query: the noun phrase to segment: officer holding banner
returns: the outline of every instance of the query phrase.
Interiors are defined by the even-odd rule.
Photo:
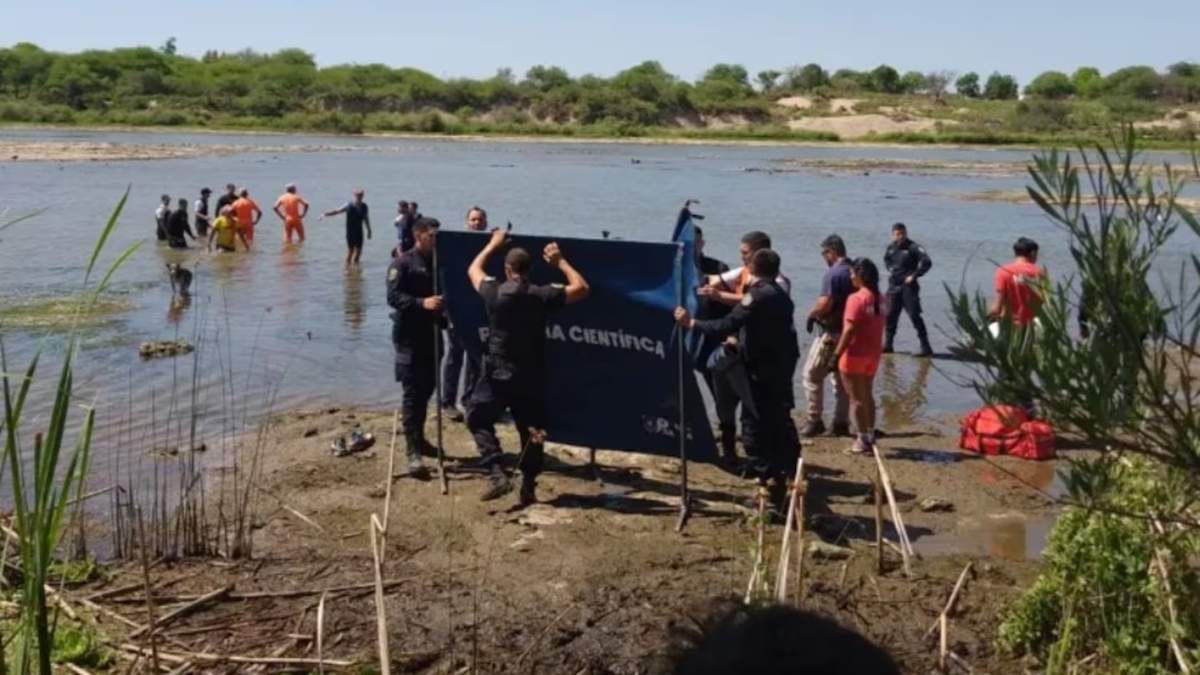
[[[490,485],[480,498],[485,501],[496,499],[512,490],[511,483],[501,464],[502,451],[493,426],[504,409],[510,410],[522,445],[517,464],[523,474],[518,504],[525,506],[535,502],[535,480],[543,464],[546,417],[546,388],[545,339],[547,317],[551,312],[586,298],[590,290],[586,281],[563,257],[556,243],[549,243],[542,252],[546,263],[560,270],[566,278],[566,286],[532,284],[528,278],[533,258],[523,248],[513,248],[504,256],[504,281],[487,276],[485,269],[488,259],[505,244],[506,231],[493,230],[490,241],[475,258],[468,269],[469,282],[482,298],[488,316],[489,332],[483,348],[482,373],[471,393],[467,422],[481,456],[480,464],[490,470]]]
[[[434,454],[437,450],[426,440],[424,430],[428,403],[436,388],[435,342],[441,339],[440,327],[443,323],[443,296],[435,295],[432,258],[439,224],[437,220],[423,218],[412,224],[415,246],[391,260],[387,275],[387,302],[394,309],[392,337],[395,353],[395,378],[403,387],[402,410],[404,432],[410,477],[428,478],[428,470],[422,464],[421,453]]]
[[[726,317],[709,320],[695,320],[683,306],[675,309],[675,317],[680,326],[710,335],[737,334],[737,345],[750,379],[753,410],[744,405],[742,411],[742,428],[746,451],[760,480],[770,482],[773,503],[781,507],[786,491],[786,477],[794,471],[799,445],[796,429],[791,416],[793,374],[799,358],[798,337],[793,324],[794,305],[779,281],[780,256],[770,249],[758,249],[751,257],[745,295]]]

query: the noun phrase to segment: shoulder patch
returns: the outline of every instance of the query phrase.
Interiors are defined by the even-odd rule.
[[[550,287],[557,289],[565,289],[567,285],[560,283],[553,283],[549,285],[552,286]]]
[[[387,280],[390,282],[395,280],[398,276],[399,269],[395,266],[390,266],[388,272]]]
[[[488,282],[495,282],[496,280],[497,279],[493,276],[486,276],[483,280],[483,281]]]
[[[751,293],[748,292],[744,294],[740,303],[743,307],[747,307],[751,306],[754,300]]]

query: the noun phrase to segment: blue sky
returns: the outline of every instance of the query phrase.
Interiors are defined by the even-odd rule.
[[[608,75],[647,59],[658,59],[670,71],[692,80],[715,62],[742,63],[752,72],[815,61],[828,68],[870,68],[886,62],[901,70],[1003,71],[1017,76],[1023,84],[1043,70],[1095,65],[1105,72],[1127,65],[1143,64],[1161,68],[1180,60],[1200,61],[1200,0],[1160,0],[1151,4],[1090,0],[981,2],[937,0],[894,2],[763,0],[746,4],[705,0],[652,2],[511,0],[507,2],[394,2],[291,0],[207,0],[203,2],[164,0],[110,0],[106,3],[4,0],[0,13],[0,46],[26,40],[56,51],[159,44],[173,34],[182,53],[199,55],[208,49],[232,51],[247,47],[263,51],[296,46],[315,54],[319,65],[378,62],[418,67],[439,76],[486,76],[505,65],[519,75],[536,63],[560,65],[573,74]]]

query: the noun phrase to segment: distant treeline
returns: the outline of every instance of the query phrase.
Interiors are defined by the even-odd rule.
[[[556,66],[534,66],[520,78],[507,68],[486,79],[441,79],[417,69],[373,64],[317,67],[311,54],[295,48],[267,54],[246,50],[234,53],[208,52],[198,59],[177,54],[173,38],[160,48],[140,47],[61,54],[25,42],[0,51],[0,120],[63,123],[98,121],[143,124],[206,124],[232,120],[266,120],[269,126],[305,128],[326,127],[336,131],[360,131],[366,118],[370,128],[406,128],[416,131],[445,132],[446,115],[456,120],[482,120],[494,126],[555,125],[666,127],[701,127],[706,116],[736,116],[749,125],[771,123],[773,101],[792,92],[826,97],[871,93],[1000,100],[1017,99],[1019,90],[1016,78],[997,72],[982,79],[977,73],[899,71],[885,64],[869,71],[839,70],[831,72],[817,64],[751,74],[739,64],[717,64],[692,83],[668,72],[656,61],[647,61],[607,78],[589,75],[574,77]],[[1200,64],[1179,63],[1160,73],[1147,65],[1125,68],[1106,75],[1093,68],[1081,68],[1070,75],[1053,71],[1037,76],[1024,90],[1031,98],[1113,99],[1187,103],[1200,101]]]

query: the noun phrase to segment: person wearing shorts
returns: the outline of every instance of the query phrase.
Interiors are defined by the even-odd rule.
[[[297,194],[297,189],[295,183],[289,183],[285,188],[285,193],[280,196],[274,205],[273,209],[276,214],[284,223],[284,243],[292,243],[294,234],[298,236],[300,242],[305,242],[305,235],[303,220],[309,209],[309,203]]]
[[[866,258],[860,258],[851,265],[851,282],[855,291],[848,297],[844,308],[842,330],[836,348],[838,370],[849,396],[852,415],[856,426],[857,438],[851,450],[855,453],[871,452],[874,448],[876,412],[873,394],[873,383],[882,355],[886,313],[879,287],[879,272],[874,263]]]
[[[254,236],[254,229],[262,217],[262,212],[257,202],[250,198],[248,189],[242,188],[239,193],[239,198],[233,202],[232,207],[239,229],[247,242],[253,242]]]
[[[322,214],[321,218],[330,217],[343,213],[345,214],[346,240],[348,249],[346,261],[346,265],[359,264],[363,245],[364,226],[366,233],[366,238],[370,239],[372,235],[370,226],[368,205],[364,201],[364,191],[360,188],[353,190],[353,199],[340,208],[328,211]]]

